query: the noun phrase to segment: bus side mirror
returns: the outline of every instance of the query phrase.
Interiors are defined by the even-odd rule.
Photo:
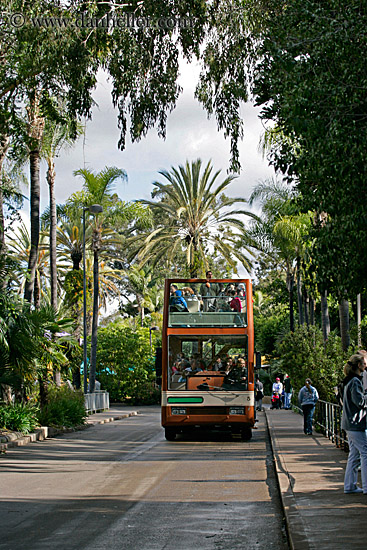
[[[260,369],[261,367],[261,352],[256,352],[255,357],[255,369]]]

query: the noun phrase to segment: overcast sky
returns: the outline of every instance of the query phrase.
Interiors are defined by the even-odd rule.
[[[222,169],[223,180],[229,167],[230,151],[230,142],[224,138],[223,132],[218,132],[215,119],[208,120],[206,113],[194,97],[194,91],[199,71],[198,66],[182,64],[180,81],[183,91],[178,101],[176,109],[168,116],[166,140],[159,138],[155,129],[150,130],[147,136],[137,143],[132,144],[128,137],[126,149],[120,152],[117,147],[119,132],[117,125],[117,114],[112,105],[109,85],[103,73],[99,73],[99,83],[93,96],[98,106],[94,108],[92,121],[87,122],[85,138],[81,138],[71,151],[62,151],[56,162],[56,183],[55,187],[56,199],[58,203],[64,202],[70,194],[82,188],[82,179],[73,176],[74,170],[84,167],[97,172],[107,166],[114,166],[125,169],[128,176],[128,183],[117,183],[116,190],[123,200],[132,200],[151,197],[152,182],[161,177],[158,172],[200,157],[205,165],[211,158],[215,169]],[[240,143],[240,160],[242,167],[241,175],[228,187],[228,195],[247,198],[256,183],[274,174],[258,152],[259,137],[264,130],[258,116],[258,110],[250,103],[243,106],[243,111],[245,139]],[[48,205],[48,190],[45,176],[46,168],[43,164],[41,172],[41,211]],[[29,205],[28,200],[24,205],[25,218],[29,217]]]

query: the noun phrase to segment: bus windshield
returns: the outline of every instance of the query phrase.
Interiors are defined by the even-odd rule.
[[[222,334],[210,335],[169,335],[168,340],[168,377],[168,390],[190,391],[194,390],[209,391],[215,391],[226,389],[246,390],[248,386],[247,343],[247,336],[241,335],[226,335]]]

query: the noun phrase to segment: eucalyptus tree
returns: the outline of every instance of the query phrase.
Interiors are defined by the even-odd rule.
[[[159,201],[142,200],[141,203],[149,206],[155,216],[155,228],[135,234],[128,242],[133,250],[130,257],[136,258],[141,268],[149,262],[154,266],[164,258],[173,266],[175,254],[184,250],[186,254],[186,262],[191,277],[197,277],[199,271],[209,268],[207,256],[210,250],[218,252],[235,271],[239,261],[246,269],[251,270],[251,241],[246,230],[245,222],[240,216],[257,219],[256,215],[239,207],[233,208],[238,203],[247,203],[246,199],[239,197],[227,197],[224,193],[236,176],[230,175],[220,182],[217,180],[221,170],[214,172],[210,160],[201,172],[203,162],[199,159],[176,168],[172,167],[170,172],[166,171],[159,172],[168,183],[154,182],[153,198],[158,197]]]

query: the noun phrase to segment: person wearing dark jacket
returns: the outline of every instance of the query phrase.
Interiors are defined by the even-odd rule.
[[[366,432],[367,394],[364,393],[362,381],[362,376],[367,366],[366,355],[358,353],[350,357],[344,368],[344,373],[346,376],[343,381],[344,390],[343,398],[342,428],[346,431],[348,438],[349,452],[344,481],[344,493],[363,493],[367,495],[367,439]],[[357,482],[359,465],[361,465],[362,488],[358,487]]]
[[[311,384],[311,379],[307,378],[304,385],[301,389],[298,396],[298,400],[299,404],[302,409],[304,418],[304,433],[307,435],[312,435],[312,421],[316,403],[318,401],[319,397],[317,390]]]

